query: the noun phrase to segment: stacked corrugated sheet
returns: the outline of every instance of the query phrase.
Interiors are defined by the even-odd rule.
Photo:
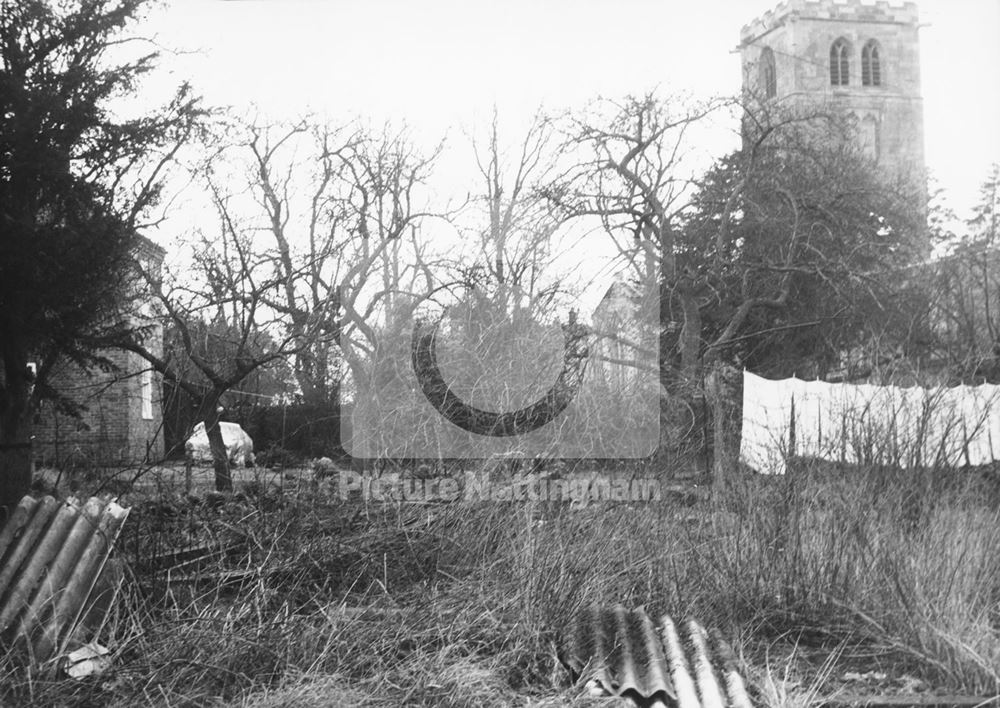
[[[595,681],[607,694],[630,698],[640,706],[674,706],[680,708],[750,708],[751,704],[733,652],[718,632],[709,633],[693,619],[685,622],[680,633],[672,619],[664,614],[657,628],[644,610],[627,611],[624,607],[592,608],[582,613],[573,626],[567,644],[566,662],[582,681]]]
[[[56,658],[88,641],[87,632],[93,632],[100,619],[93,614],[103,614],[104,610],[95,609],[95,597],[98,593],[100,579],[110,553],[129,511],[112,500],[91,498],[81,505],[78,499],[71,498],[61,502],[49,496],[39,500],[26,496],[21,501],[0,533],[0,646],[37,664]]]

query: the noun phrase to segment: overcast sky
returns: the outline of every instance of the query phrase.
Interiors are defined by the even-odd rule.
[[[142,30],[168,47],[198,52],[165,60],[164,85],[187,77],[212,105],[254,106],[273,118],[294,118],[312,110],[336,120],[361,115],[380,121],[405,119],[418,136],[433,142],[449,131],[452,139],[485,124],[495,103],[503,119],[514,126],[543,104],[550,109],[578,106],[597,95],[616,96],[658,88],[665,92],[688,91],[699,97],[737,94],[740,84],[739,56],[734,52],[742,25],[776,4],[770,0],[449,0],[171,0],[148,17]],[[921,44],[927,163],[960,211],[969,208],[989,165],[1000,158],[1000,0],[920,0]],[[720,143],[705,148],[719,153],[733,146]]]

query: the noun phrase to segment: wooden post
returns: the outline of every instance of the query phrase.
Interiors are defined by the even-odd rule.
[[[726,486],[738,476],[738,455],[740,436],[740,427],[739,414],[741,406],[738,383],[739,371],[733,366],[719,362],[714,365],[706,378],[706,393],[712,413],[713,429],[713,487]]]

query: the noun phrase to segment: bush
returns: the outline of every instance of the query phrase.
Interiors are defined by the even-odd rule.
[[[256,461],[258,466],[269,468],[276,468],[280,469],[298,467],[303,465],[303,455],[289,450],[283,447],[272,445],[262,452],[256,455]]]
[[[336,459],[345,456],[340,437],[341,413],[339,404],[332,403],[323,405],[302,404],[283,406],[271,406],[256,410],[243,425],[254,441],[255,449],[282,449],[297,456],[299,461],[324,456]]]

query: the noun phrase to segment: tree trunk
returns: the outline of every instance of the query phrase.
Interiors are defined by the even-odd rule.
[[[27,371],[27,356],[9,341],[3,345],[4,382],[0,385],[0,526],[30,488],[31,480],[31,438],[32,382]]]
[[[14,436],[5,434],[0,437],[0,508],[0,528],[5,522],[20,500],[29,492],[31,482],[31,465],[32,455],[30,437],[26,432],[16,431]]]
[[[739,372],[733,367],[722,363],[714,363],[706,380],[706,393],[712,411],[713,431],[713,454],[712,477],[713,487],[720,490],[731,486],[738,476],[738,452],[740,431],[738,389],[735,382]]]
[[[702,326],[700,309],[695,297],[691,294],[683,292],[679,295],[684,317],[684,321],[680,336],[681,372],[685,386],[693,386],[698,379],[701,350],[701,334]]]
[[[222,393],[210,395],[202,405],[203,418],[211,452],[212,452],[216,491],[223,492],[232,491],[233,485],[228,453],[223,438],[221,428],[219,424],[221,409],[217,404]]]

